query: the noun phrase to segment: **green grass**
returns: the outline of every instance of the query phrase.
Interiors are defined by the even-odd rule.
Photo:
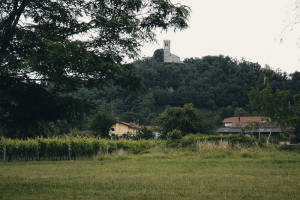
[[[123,199],[161,199],[166,200],[175,199],[220,199],[237,200],[244,199],[279,200],[300,199],[300,153],[285,152],[269,149],[262,150],[256,149],[218,149],[214,150],[204,149],[198,152],[168,150],[164,153],[159,150],[140,155],[133,155],[121,152],[111,156],[103,155],[92,160],[70,161],[55,161],[27,162],[23,161],[5,162],[0,162],[0,199],[32,200],[37,199],[49,200],[88,199]]]

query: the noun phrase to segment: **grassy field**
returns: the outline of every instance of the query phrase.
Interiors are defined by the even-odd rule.
[[[184,151],[175,151],[164,152],[157,150],[141,155],[129,155],[123,152],[110,156],[99,156],[92,160],[68,161],[52,161],[30,162],[21,161],[7,162],[0,162],[0,199],[16,199],[20,200],[49,199],[53,200],[72,199],[125,199],[161,199],[165,200],[172,199],[222,199],[237,200],[244,199],[279,200],[300,199],[300,153],[284,152],[267,149],[263,150],[255,149],[225,150],[220,149],[216,150],[203,149],[198,152]]]

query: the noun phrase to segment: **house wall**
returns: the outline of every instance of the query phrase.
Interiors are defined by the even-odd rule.
[[[164,62],[169,63],[181,63],[180,58],[177,56],[173,54],[168,54],[170,55],[166,55],[164,58]]]
[[[224,126],[225,124],[225,127],[232,127],[232,123],[230,122],[225,122]]]
[[[231,124],[233,125],[231,127],[235,128],[244,127],[249,123],[236,122]]]
[[[127,133],[136,134],[138,130],[133,128],[129,127],[128,126],[121,123],[117,123],[113,125],[111,129],[110,134],[112,134],[120,136]],[[111,130],[114,129],[113,131]]]

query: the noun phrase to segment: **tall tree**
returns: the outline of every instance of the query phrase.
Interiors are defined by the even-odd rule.
[[[297,141],[298,142],[300,142],[300,94],[295,94],[297,95],[294,95],[295,113],[295,114],[293,118],[292,117],[292,122],[294,125],[295,129],[295,133]]]
[[[249,92],[249,96],[250,104],[253,110],[257,111],[258,113],[262,115],[270,118],[272,122],[277,123],[283,127],[283,128],[289,126],[290,124],[289,119],[293,114],[293,108],[291,104],[292,97],[289,91],[285,90],[277,90],[274,94],[270,86],[269,86],[264,89],[260,91],[257,89],[253,89]]]
[[[299,94],[292,96],[288,90],[276,90],[276,92],[273,92],[269,85],[268,87],[260,91],[257,89],[252,89],[249,93],[249,98],[252,109],[262,115],[270,118],[271,123],[275,123],[279,125],[283,130],[293,127],[297,130],[295,131],[298,132],[297,128],[299,125]]]
[[[26,107],[27,117],[19,117],[23,124],[35,124],[39,122],[47,122],[62,118],[69,118],[63,113],[79,113],[81,109],[68,110],[68,112],[59,111],[59,107],[64,107],[70,104],[63,100],[61,93],[75,90],[83,86],[88,88],[97,87],[101,88],[106,85],[115,84],[120,85],[129,90],[136,89],[140,82],[132,72],[132,66],[122,64],[125,57],[133,58],[137,56],[140,48],[144,42],[154,41],[155,37],[154,29],[158,28],[167,29],[172,27],[176,29],[182,29],[187,27],[187,19],[189,15],[189,9],[185,6],[173,4],[168,0],[87,0],[0,0],[0,6],[0,122],[0,126],[13,127],[20,122],[15,116],[22,112],[21,106]],[[37,96],[42,95],[45,99],[33,100],[26,100],[33,92]],[[45,114],[39,115],[29,110],[38,110]],[[49,118],[45,110],[53,113]],[[43,105],[37,104],[36,101],[43,101]],[[26,127],[18,129],[27,132]],[[52,87],[45,88],[46,83]],[[16,91],[21,91],[17,96]]]

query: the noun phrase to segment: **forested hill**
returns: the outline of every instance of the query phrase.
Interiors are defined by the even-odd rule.
[[[248,107],[248,93],[252,87],[260,89],[264,87],[264,76],[267,76],[267,81],[273,89],[289,89],[294,93],[299,92],[300,80],[300,72],[295,72],[290,79],[285,73],[268,70],[263,71],[260,65],[243,60],[235,60],[229,57],[219,56],[208,56],[201,59],[190,58],[185,60],[183,64],[173,63],[163,63],[154,58],[145,59],[132,63],[136,66],[135,73],[143,79],[146,90],[141,92],[128,95],[127,93],[118,88],[112,88],[96,93],[90,93],[90,100],[92,100],[109,113],[124,120],[131,121],[138,121],[143,124],[148,124],[166,108],[176,106],[182,106],[186,103],[193,103],[195,107],[201,110],[204,116],[216,124],[220,123],[222,118],[235,115],[237,111],[241,114],[252,114]]]

